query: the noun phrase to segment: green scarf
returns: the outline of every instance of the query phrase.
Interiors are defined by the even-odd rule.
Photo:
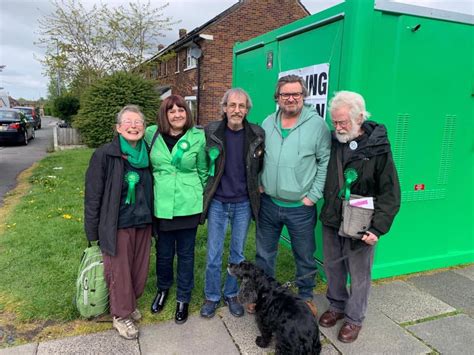
[[[125,138],[121,135],[119,135],[120,145],[121,150],[123,154],[127,156],[127,160],[133,167],[138,169],[145,168],[149,166],[149,159],[147,150],[145,145],[142,140],[138,141],[136,147],[132,147]]]

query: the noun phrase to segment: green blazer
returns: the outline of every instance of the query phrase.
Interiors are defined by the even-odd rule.
[[[156,218],[171,219],[176,216],[186,216],[201,213],[203,208],[203,189],[207,182],[208,170],[205,148],[205,135],[203,130],[194,127],[189,129],[173,148],[171,154],[161,135],[156,140],[150,153],[150,163],[152,167],[154,190],[154,214]],[[177,167],[171,164],[173,156],[177,154],[179,144],[184,140],[188,141],[190,145],[189,150],[185,151],[182,157],[180,166]],[[156,124],[147,128],[145,134],[145,141],[150,144],[157,129]]]

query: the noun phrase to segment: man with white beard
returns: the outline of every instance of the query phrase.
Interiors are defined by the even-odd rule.
[[[374,248],[380,237],[388,232],[399,209],[401,196],[399,182],[390,147],[385,126],[368,120],[369,114],[365,108],[365,101],[360,94],[348,91],[339,91],[332,99],[329,104],[331,119],[334,128],[330,159],[328,165],[326,182],[324,192],[324,203],[320,216],[323,226],[323,242],[324,266],[328,284],[327,295],[329,309],[320,317],[319,324],[323,327],[333,327],[339,319],[345,319],[338,335],[338,339],[346,344],[356,340],[365,317],[371,283],[371,272],[374,255]],[[342,236],[339,230],[342,219],[342,201],[351,194],[373,198],[374,212],[370,226],[367,230],[359,232],[361,239]],[[351,282],[349,292],[346,285],[349,275]]]

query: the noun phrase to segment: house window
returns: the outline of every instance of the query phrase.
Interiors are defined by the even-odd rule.
[[[179,61],[180,59],[178,51],[176,54],[175,61],[175,66],[176,68],[175,73],[178,73],[180,70],[180,65]]]
[[[167,62],[162,62],[160,63],[161,71],[161,76],[166,76],[168,73],[168,67]]]
[[[186,69],[188,69],[193,68],[197,66],[197,58],[196,58],[192,56],[193,50],[194,48],[198,48],[196,46],[192,46],[187,48],[186,65]]]
[[[157,66],[154,66],[152,69],[152,79],[155,79],[155,81],[158,77],[158,70]]]
[[[196,122],[197,116],[197,105],[196,96],[185,96],[185,100],[192,114],[194,121],[195,122]]]

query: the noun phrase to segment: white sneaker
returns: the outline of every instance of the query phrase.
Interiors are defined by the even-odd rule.
[[[130,318],[127,318],[113,317],[113,327],[118,331],[119,335],[126,339],[136,339],[138,336],[138,329],[137,327]]]
[[[130,318],[135,322],[139,321],[140,319],[141,321],[142,315],[138,309],[136,309],[130,314]]]

